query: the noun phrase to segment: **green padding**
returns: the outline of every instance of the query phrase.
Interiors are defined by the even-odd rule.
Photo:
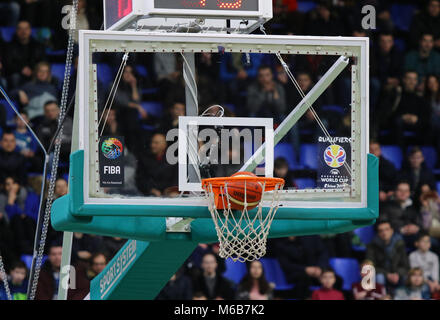
[[[197,243],[185,241],[169,241],[147,242],[143,241],[129,240],[114,257],[103,271],[91,281],[90,292],[90,298],[93,300],[119,300],[154,299],[160,291],[176,271],[184,262],[197,246]]]
[[[73,231],[148,241],[179,240],[202,242],[209,242],[216,241],[217,237],[207,208],[203,208],[206,214],[198,219],[201,207],[170,207],[133,205],[121,206],[95,205],[93,211],[91,205],[85,206],[82,202],[83,186],[82,179],[84,166],[83,151],[78,151],[71,155],[71,169],[70,173],[71,193],[56,200],[52,208],[52,225],[56,230]],[[297,235],[331,233],[345,232],[373,223],[378,216],[378,159],[372,155],[368,155],[368,207],[360,209],[346,209],[280,208],[271,227],[270,237],[280,237]],[[197,218],[191,224],[192,233],[166,233],[166,221],[164,217],[151,217],[153,211],[163,216],[176,217],[190,217]],[[137,215],[140,211],[143,215]],[[95,215],[98,211],[100,215]]]
[[[270,229],[269,238],[275,238],[293,236],[341,233],[350,231],[365,226],[373,224],[375,220],[362,220],[360,221],[344,220],[274,220]],[[197,219],[191,223],[192,239],[194,241],[211,243],[212,242],[218,242],[218,237],[215,231],[213,220],[208,219]]]

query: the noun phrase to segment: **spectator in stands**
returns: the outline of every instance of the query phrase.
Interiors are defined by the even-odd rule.
[[[60,274],[62,251],[62,245],[59,243],[52,243],[49,248],[48,258],[42,267],[37,287],[36,296],[36,300],[57,300],[58,293],[58,289],[60,278]]]
[[[386,111],[382,115],[386,117],[388,111],[391,111],[393,119],[394,128],[392,131],[394,142],[396,140],[405,155],[406,149],[406,140],[404,134],[405,131],[409,130],[415,133],[418,140],[425,136],[427,128],[429,128],[430,110],[425,100],[417,94],[416,90],[418,82],[418,76],[416,72],[412,71],[406,71],[403,80],[403,90],[399,89],[394,97],[386,102],[390,104],[379,110]],[[394,99],[399,99],[400,103],[396,104]]]
[[[59,98],[59,93],[56,85],[52,77],[50,64],[46,62],[40,62],[35,67],[32,81],[27,83],[18,90],[18,95],[20,103],[24,107],[29,118],[34,122],[38,122],[39,118],[44,115],[44,105],[50,101],[55,101]]]
[[[23,254],[32,254],[33,250],[34,237],[36,228],[36,222],[29,209],[28,194],[27,190],[17,182],[15,178],[11,177],[6,177],[4,184],[4,192],[0,194],[0,210],[7,214],[10,224],[10,228],[13,233],[14,245],[13,247],[17,255],[21,256]]]
[[[124,70],[121,81],[118,87],[114,103],[118,111],[117,115],[123,130],[128,130],[128,127],[133,127],[134,124],[138,122],[138,118],[146,119],[148,116],[147,112],[140,106],[141,98],[139,82],[135,71],[131,65],[127,65]]]
[[[216,300],[229,300],[234,298],[234,291],[232,286],[230,282],[219,273],[218,274],[217,269],[218,265],[216,256],[212,253],[208,253],[203,256],[201,267],[203,272],[199,276],[194,282],[194,292],[202,292],[207,298],[209,300],[215,299]]]
[[[225,102],[225,85],[220,79],[220,63],[218,55],[215,55],[211,53],[205,52],[195,56],[197,69],[197,78],[199,101],[199,105],[204,106],[211,105],[217,103],[221,104]]]
[[[193,278],[197,278],[200,274],[202,261],[204,256],[208,253],[211,253],[215,255],[217,259],[217,272],[221,274],[226,270],[225,260],[220,258],[218,254],[219,248],[218,244],[207,244],[199,243],[198,245],[191,255],[187,260],[185,264],[189,275]]]
[[[192,283],[190,278],[184,274],[181,267],[171,278],[159,294],[156,299],[159,300],[191,300],[193,297],[193,292]]]
[[[98,251],[101,244],[102,238],[98,236],[86,234],[78,232],[74,232],[73,236],[72,253],[72,263],[87,265],[93,255],[93,253]]]
[[[384,157],[381,150],[380,144],[376,141],[370,141],[370,153],[374,155],[379,158],[379,199],[381,202],[385,202],[390,199],[394,192],[396,181],[397,171],[393,163]]]
[[[257,81],[249,86],[247,97],[247,103],[246,105],[249,116],[254,117],[265,117],[274,118],[274,123],[280,124],[285,115],[286,109],[286,100],[284,88],[274,80],[272,71],[270,67],[263,65],[258,68],[258,74]]]
[[[27,174],[26,167],[26,159],[20,153],[16,151],[16,142],[15,135],[10,131],[5,131],[0,142],[0,181],[5,181],[6,176],[13,176],[17,178],[18,182],[22,185],[26,185]]]
[[[89,14],[88,13],[88,5],[86,0],[79,0],[78,3],[77,15],[76,20],[76,26],[75,30],[77,30],[77,31],[74,36],[74,40],[77,44],[78,42],[78,37],[79,39],[78,31],[81,30],[89,30],[90,28],[90,23],[89,19],[91,18]]]
[[[421,209],[421,213],[423,224],[423,229],[428,232],[431,237],[440,238],[440,198],[437,192],[429,190],[423,191],[420,197]]]
[[[322,239],[318,236],[304,236],[300,237],[290,237],[281,239],[275,244],[276,248],[275,251],[280,263],[280,265],[286,276],[287,282],[295,284],[294,294],[297,298],[302,299],[310,295],[309,287],[313,285],[319,285],[319,279],[323,269],[328,266],[328,254]]]
[[[68,185],[67,181],[63,178],[57,178],[56,182],[55,180],[54,198],[54,199],[58,199],[58,198],[63,196],[67,194],[68,192]]]
[[[94,253],[90,259],[90,269],[88,273],[89,278],[92,279],[99,274],[104,270],[108,263],[108,259],[106,255],[103,253],[98,251]]]
[[[90,282],[100,273],[104,270],[108,262],[106,255],[101,252],[96,252],[91,256],[89,264],[75,264],[75,289],[69,289],[67,300],[82,300],[89,294],[90,290]]]
[[[318,36],[340,36],[344,35],[344,28],[339,17],[337,16],[337,12],[332,9],[331,1],[325,0],[320,0],[315,10],[310,13],[310,18],[305,27],[305,34],[309,35]]]
[[[168,187],[177,185],[177,169],[175,165],[170,165],[166,159],[167,143],[165,135],[160,133],[155,133],[152,138],[149,152],[142,154],[139,160],[136,176],[136,184],[139,191],[146,195],[160,197],[164,191]]]
[[[195,292],[193,296],[192,300],[208,300],[206,296],[201,292]]]
[[[169,105],[177,99],[180,100],[185,100],[185,87],[182,72],[182,60],[174,54],[170,53],[155,53],[153,57],[153,65],[156,78],[156,85],[158,86],[159,90],[158,96],[160,101],[162,101],[165,105]]]
[[[415,267],[417,268],[411,268],[408,273],[407,278],[405,285],[397,289],[394,296],[394,300],[429,300],[431,297],[429,286],[425,282],[422,268]]]
[[[375,283],[375,288],[370,290],[366,290],[362,284],[362,282],[352,284],[352,290],[353,296],[355,300],[382,300],[387,299],[386,289],[385,286],[379,283]],[[360,274],[362,279],[367,276],[372,274],[372,271],[367,268],[374,268],[373,262],[369,260],[364,260],[360,266]],[[375,278],[371,280],[375,282]]]
[[[103,237],[99,251],[103,252],[110,259],[114,257],[119,250],[123,247],[127,240],[119,237]]]
[[[10,106],[5,103],[0,103],[0,135],[4,127],[5,129],[8,118],[7,120],[6,108],[7,108]],[[5,87],[4,84],[1,83],[1,77],[0,79],[0,86],[1,84],[4,88]],[[1,68],[1,61],[0,63],[0,70]]]
[[[246,91],[249,86],[258,75],[260,66],[262,65],[262,55],[257,54],[227,53],[223,53],[220,65],[220,78],[222,82],[227,84],[227,91],[232,100],[235,105],[239,106],[243,103],[240,97],[241,93]]]
[[[297,188],[297,186],[294,181],[293,171],[289,170],[289,165],[287,161],[284,157],[279,157],[275,159],[274,164],[274,177],[278,178],[282,178],[285,180],[284,189],[293,188]]]
[[[17,115],[15,119],[16,127],[14,133],[16,140],[16,150],[20,152],[25,158],[30,158],[34,157],[35,153],[37,150],[38,146],[37,142],[27,127],[25,123],[30,123],[26,113],[22,112],[21,111],[20,116],[24,119],[24,123]]]
[[[105,136],[123,136],[121,127],[118,121],[117,117],[116,110],[112,108],[112,109],[108,110],[108,113],[106,113],[105,118],[106,116],[104,129],[102,135]]]
[[[435,190],[436,184],[435,178],[433,173],[431,169],[426,166],[425,159],[423,153],[419,147],[415,146],[409,152],[408,158],[408,162],[404,164],[400,173],[401,179],[409,181],[411,189],[414,195],[414,199],[418,199],[421,192],[421,187],[426,184],[432,189],[430,190]]]
[[[403,282],[409,268],[409,264],[404,241],[400,235],[394,232],[390,222],[383,220],[378,222],[377,227],[377,236],[367,245],[366,258],[372,261],[376,270],[376,282],[387,286],[387,291],[392,291]]]
[[[27,268],[25,264],[21,261],[16,261],[18,262],[13,263],[9,275],[8,280],[8,284],[11,296],[12,296],[12,300],[27,300],[27,289],[28,285],[27,272]],[[0,279],[0,300],[6,300],[8,299],[5,288],[2,281]]]
[[[345,300],[344,296],[342,292],[333,288],[335,284],[336,280],[335,272],[331,269],[324,269],[321,274],[320,279],[321,284],[321,288],[313,291],[312,296],[312,300]]]
[[[159,129],[159,131],[165,134],[166,135],[170,130],[174,129],[178,129],[179,117],[181,116],[185,116],[185,112],[186,108],[184,102],[177,101],[173,103],[173,105],[167,111],[162,120]]]
[[[49,101],[44,104],[44,117],[39,125],[36,130],[36,134],[42,143],[45,148],[48,149],[56,131],[58,127],[58,120],[60,113],[60,109],[58,103],[55,101]],[[73,120],[69,117],[67,115],[63,124],[63,134],[61,137],[61,146],[60,161],[64,162],[68,162],[70,153],[71,145],[71,137],[73,126]]]
[[[16,26],[20,16],[20,4],[15,1],[7,0],[2,0],[0,3],[0,25],[3,26]]]
[[[422,222],[421,215],[417,207],[413,202],[410,196],[410,186],[408,182],[403,181],[397,184],[394,196],[395,197],[385,203],[381,209],[379,219],[382,220],[389,221],[393,229],[394,230],[402,235],[406,243],[409,248],[413,247],[416,236],[422,226]]]
[[[11,43],[7,44],[5,50],[7,53],[4,57],[4,66],[8,77],[9,89],[13,89],[26,82],[31,80],[32,72],[35,65],[39,62],[45,60],[45,51],[44,46],[31,37],[31,24],[27,21],[20,21],[17,25],[16,35],[15,36]]]
[[[440,139],[437,138],[440,136],[440,76],[430,75],[426,77],[424,88],[425,92],[424,97],[430,107],[431,113],[432,114],[430,123],[432,130],[431,129],[432,135],[431,142],[435,146],[437,150],[437,154],[440,154]]]
[[[423,34],[420,40],[419,51],[413,50],[406,54],[405,61],[405,70],[412,70],[416,71],[421,79],[424,79],[427,75],[432,74],[440,75],[440,54],[434,50],[434,38],[432,34]]]
[[[437,49],[440,48],[440,0],[429,0],[426,9],[415,15],[412,21],[409,32],[411,46],[416,49],[422,36],[422,35],[428,33],[432,33],[434,37],[435,42],[435,46]]]
[[[4,211],[4,209],[0,208],[0,251],[3,257],[6,270],[8,270],[11,265],[11,263],[19,258],[16,253],[14,249],[15,248],[14,243],[14,235],[10,227],[9,222],[7,215]]]
[[[402,66],[403,64],[402,53],[394,44],[394,36],[390,33],[381,33],[378,37],[378,46],[373,49],[373,57],[370,70],[370,76],[378,79],[382,84],[388,81],[392,81],[398,84],[400,79],[402,75]]]
[[[251,262],[248,266],[248,272],[240,282],[237,289],[236,298],[239,300],[271,300],[273,297],[273,290],[275,286],[273,283],[268,282],[265,276],[263,266],[260,261],[256,260]]]
[[[431,244],[430,236],[425,233],[420,233],[415,244],[417,250],[413,251],[409,256],[410,267],[414,268],[418,267],[423,270],[423,274],[426,282],[429,286],[430,290],[432,293],[440,289],[439,280],[439,259],[437,255],[430,250]]]
[[[300,133],[306,132],[315,138],[321,133],[317,122],[311,110],[309,108],[303,117],[301,117],[297,125],[292,128],[289,133],[290,134],[289,138],[295,150],[297,155],[300,153]],[[293,85],[283,68],[278,71],[277,79],[284,87],[286,94],[287,109],[285,113],[288,113],[302,101],[302,95],[297,90],[293,90]],[[306,71],[301,71],[296,74],[296,79],[301,90],[303,91],[304,95],[307,95],[314,85],[314,82],[310,73]],[[328,114],[324,113],[319,109],[324,102],[325,98],[320,96],[313,104],[313,108],[318,111],[322,122],[326,128],[330,125],[328,118],[327,119]]]
[[[304,24],[306,15],[298,11],[298,0],[273,0],[273,18],[270,23],[264,26],[269,30],[268,34],[296,34],[294,35],[304,34]]]
[[[19,181],[15,177],[9,176],[4,179],[4,194],[0,194],[0,203],[4,203],[4,210],[8,217],[10,221],[15,215],[23,213],[25,210],[25,203],[27,195],[26,189],[20,185]],[[1,211],[3,208],[0,208]]]

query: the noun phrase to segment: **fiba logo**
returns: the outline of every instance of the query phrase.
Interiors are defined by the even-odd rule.
[[[343,147],[339,145],[334,144],[327,147],[324,152],[324,159],[327,165],[332,168],[338,168],[345,164],[346,158],[346,153]]]
[[[101,150],[104,156],[108,159],[114,160],[120,157],[123,151],[123,147],[121,142],[118,139],[114,138],[110,138],[105,140],[102,144]]]

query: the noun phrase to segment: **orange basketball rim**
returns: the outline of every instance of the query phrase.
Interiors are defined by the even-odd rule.
[[[259,177],[254,175],[242,175],[234,174],[234,176],[203,179],[202,184],[203,189],[208,193],[212,192],[214,194],[215,206],[218,209],[228,209],[228,205],[232,210],[242,210],[245,208],[249,210],[255,208],[260,202],[264,193],[272,191],[276,189],[281,190],[285,183],[284,179],[280,178]],[[242,199],[238,199],[232,196],[232,189],[236,190],[241,188]],[[251,194],[257,192],[262,192],[257,199],[252,198]],[[258,184],[259,188],[254,187]]]

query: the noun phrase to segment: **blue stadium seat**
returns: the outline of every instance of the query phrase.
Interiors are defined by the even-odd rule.
[[[394,41],[395,46],[402,52],[405,52],[406,50],[406,43],[404,39],[400,38],[395,38]]]
[[[293,289],[294,285],[287,282],[284,273],[279,264],[278,260],[274,258],[261,258],[260,261],[262,263],[264,271],[266,278],[269,282],[275,283],[275,290],[288,290]]]
[[[97,76],[99,81],[106,87],[112,83],[115,79],[115,75],[113,70],[108,64],[102,63],[98,63],[97,66]]]
[[[316,186],[316,182],[314,179],[310,178],[298,178],[294,180],[299,190],[300,189],[308,189],[315,188]]]
[[[374,226],[370,225],[371,226],[366,226],[361,228],[355,229],[354,232],[360,239],[363,242],[361,243],[367,244],[371,242],[375,235],[375,233]]]
[[[304,13],[312,10],[316,7],[316,3],[313,1],[298,1],[298,8],[297,10]]]
[[[245,263],[237,262],[239,261],[235,262],[230,258],[229,258],[225,260],[226,271],[223,274],[224,277],[232,281],[236,284],[238,284],[241,280],[247,273],[247,268]]]
[[[343,290],[351,290],[353,283],[359,282],[361,278],[360,273],[359,265],[357,260],[352,258],[331,258],[329,261],[330,266],[332,267],[336,274],[340,276],[343,280]]]
[[[392,21],[393,21],[397,29],[405,31],[408,31],[412,21],[412,19],[416,9],[417,9],[417,5],[397,4],[392,4],[390,12]]]
[[[403,159],[403,155],[400,147],[392,145],[381,145],[381,148],[382,154],[385,158],[393,163],[397,170],[400,170],[402,166]]]
[[[320,111],[333,112],[338,113],[342,115],[345,113],[345,112],[343,107],[338,105],[325,105],[320,108]]]
[[[144,96],[144,94],[146,95],[155,94],[160,90],[157,88],[143,88],[142,87],[141,92]]]
[[[56,78],[62,83],[64,79],[65,67],[66,67],[64,63],[53,63],[51,66],[51,71],[52,75]]]
[[[141,102],[141,106],[150,114],[155,117],[160,117],[162,116],[163,106],[161,103],[155,102],[150,102],[144,101],[146,102]]]
[[[424,156],[425,162],[428,168],[433,169],[435,168],[437,161],[437,153],[434,147],[428,146],[422,146],[421,149]]]
[[[236,112],[236,105],[231,103],[224,103],[226,104],[222,105],[230,111],[234,113]]]
[[[16,28],[14,27],[2,27],[1,30],[1,35],[3,39],[5,42],[9,42],[12,41],[13,38],[15,33]]]
[[[14,122],[14,119],[16,115],[15,111],[12,109],[6,100],[7,99],[0,99],[0,106],[1,104],[4,108],[6,113],[6,117],[7,125],[9,126],[13,126]],[[18,105],[14,102],[13,102],[15,106]]]
[[[300,148],[300,165],[306,168],[313,169],[317,169],[318,157],[318,153],[317,146],[313,144],[302,144]]]
[[[148,71],[146,67],[142,65],[136,65],[135,69],[138,75],[139,74],[141,77],[146,78],[148,77]]]
[[[297,168],[296,158],[293,147],[290,143],[279,143],[275,146],[274,151],[274,158],[283,157],[286,159],[289,165],[289,169],[293,170]]]

